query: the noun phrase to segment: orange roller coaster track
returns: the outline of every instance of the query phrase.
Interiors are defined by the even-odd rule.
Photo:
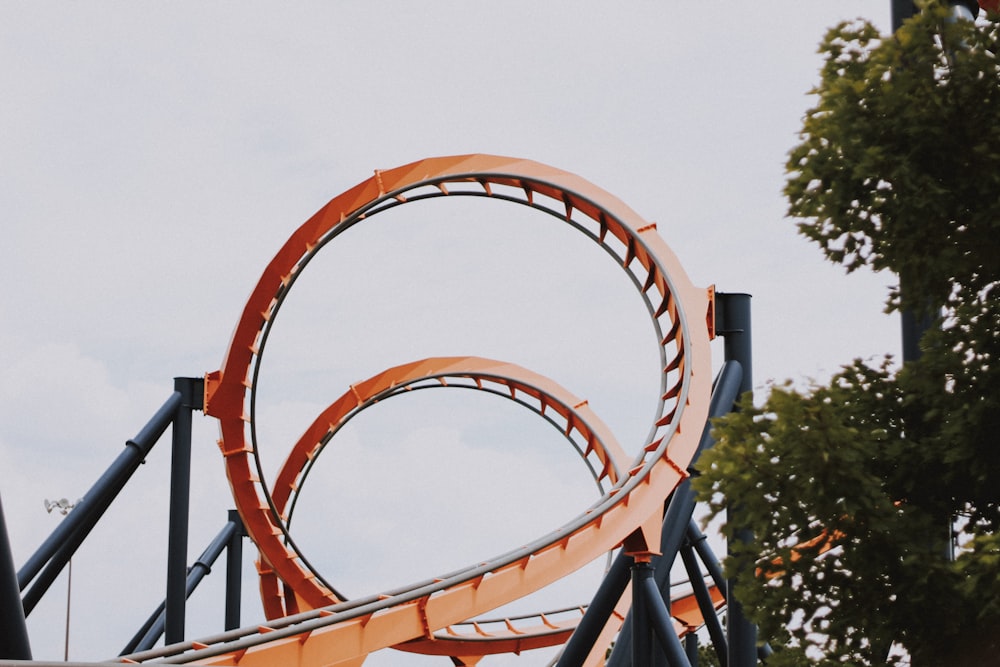
[[[712,290],[695,288],[655,228],[618,199],[575,175],[530,161],[485,155],[432,158],[380,172],[330,201],[293,234],[266,268],[246,304],[221,369],[206,376],[205,412],[220,420],[220,445],[236,503],[248,532],[261,551],[266,606],[270,617],[296,612],[283,627],[268,627],[236,640],[192,645],[169,661],[249,665],[282,663],[291,665],[356,664],[372,651],[420,638],[432,640],[438,632],[536,591],[621,545],[640,561],[656,554],[663,501],[685,476],[706,420],[711,384],[709,341],[713,334]],[[302,460],[292,461],[271,489],[264,480],[255,428],[256,386],[268,339],[287,294],[312,259],[339,234],[385,210],[429,198],[471,196],[520,204],[558,217],[602,247],[626,271],[647,305],[660,349],[661,388],[656,415],[642,451],[617,472],[613,455],[597,453],[608,488],[598,501],[563,526],[529,544],[464,569],[395,591],[355,601],[344,601],[291,545],[283,513]],[[330,410],[349,410],[413,377],[434,376],[434,380],[475,370],[454,359],[455,370],[429,368],[414,363],[400,378],[386,373],[355,387]],[[584,406],[571,404],[564,411],[555,410],[594,452],[607,452],[608,439],[589,430],[579,418]],[[531,382],[522,385],[509,378],[498,382],[512,392],[544,388],[534,396],[543,410],[567,404],[544,398],[558,385],[534,375]],[[293,459],[315,451],[335,420],[320,417],[292,452]],[[278,601],[278,579],[286,594]]]

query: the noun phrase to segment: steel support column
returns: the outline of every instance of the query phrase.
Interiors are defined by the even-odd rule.
[[[644,580],[652,581],[653,573],[652,565],[647,562],[634,562],[631,572],[632,586],[632,602],[630,614],[632,621],[630,636],[631,640],[631,649],[630,654],[633,665],[651,665],[653,661],[654,642],[652,629],[650,625],[649,614],[645,598]]]
[[[697,634],[691,633],[685,637],[684,645],[686,656],[691,666],[692,667],[698,667],[699,661],[699,644]]]
[[[225,620],[225,629],[230,630],[238,628],[240,623],[242,580],[242,569],[243,539],[246,535],[246,531],[238,511],[229,509],[228,517],[229,523],[235,526],[227,547],[227,568],[226,591]]]
[[[31,652],[17,578],[15,573],[8,532],[1,502],[0,504],[0,659],[31,660]]]
[[[235,538],[241,538],[242,525],[237,514],[237,521],[229,520],[192,565],[188,568],[185,586],[185,598],[189,597],[196,590],[202,579],[210,573],[213,566],[223,551],[230,548]],[[119,654],[124,655],[151,649],[164,633],[166,624],[165,601],[157,607],[126,647]]]
[[[741,362],[743,373],[740,390],[742,394],[753,390],[752,372],[751,299],[749,294],[732,293],[728,294],[717,294],[717,332],[724,337],[724,349],[725,359]],[[757,663],[757,628],[745,617],[733,579],[728,582],[727,606],[728,612],[728,646],[730,667],[754,667]],[[734,533],[736,540],[751,542],[754,536],[740,526],[738,504],[731,504],[727,516],[727,522],[736,528]]]
[[[664,600],[670,600],[670,570],[684,541],[697,501],[689,479],[678,485],[669,499],[662,524],[660,548],[661,555],[653,558],[654,580]],[[721,369],[714,385],[709,410],[709,419],[720,417],[730,412],[740,393],[743,374],[742,365],[737,361],[727,361]],[[631,652],[630,644],[634,619],[630,613],[625,620],[619,640],[608,662],[609,667],[622,667],[628,663]],[[693,466],[701,452],[712,447],[715,441],[711,434],[711,426],[708,422],[704,427],[697,451],[692,461]],[[651,667],[662,664],[662,656],[658,656]],[[692,466],[689,473],[696,474]]]
[[[722,667],[726,667],[728,663],[727,644],[724,630],[718,617],[710,591],[705,583],[703,575],[697,561],[690,543],[685,543],[681,550],[680,554],[706,627],[714,650]]]
[[[185,626],[188,532],[189,522],[192,414],[193,410],[201,410],[203,406],[204,382],[202,378],[186,378],[175,378],[175,391],[181,394],[182,400],[174,415],[172,431],[171,483],[168,538],[167,586],[165,609],[165,643],[170,644],[184,641]]]

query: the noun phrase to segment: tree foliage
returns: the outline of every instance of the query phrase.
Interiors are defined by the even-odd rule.
[[[789,383],[772,386],[762,406],[745,396],[738,411],[716,423],[717,446],[703,455],[696,486],[717,516],[732,498],[741,523],[753,531],[755,542],[734,545],[726,567],[739,578],[741,600],[765,638],[781,648],[768,664],[887,664],[891,643],[905,648],[914,664],[992,664],[1000,647],[1000,314],[1000,29],[995,16],[981,25],[947,20],[947,9],[933,2],[892,36],[881,36],[869,23],[843,23],[830,31],[820,47],[825,59],[815,107],[806,114],[800,144],[790,152],[786,196],[801,233],[818,244],[826,258],[852,271],[862,267],[896,272],[904,289],[891,293],[886,308],[919,310],[933,316],[934,324],[921,341],[922,358],[899,369],[889,357],[876,363],[855,360],[828,382],[800,390]],[[960,547],[953,561],[943,557],[950,523]]]

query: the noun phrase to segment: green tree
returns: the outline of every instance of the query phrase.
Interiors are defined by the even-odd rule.
[[[891,644],[906,649],[912,665],[996,665],[1000,651],[1000,283],[1000,26],[995,15],[981,25],[951,21],[946,7],[932,2],[892,36],[882,36],[870,23],[844,23],[829,31],[820,48],[825,57],[815,107],[806,114],[800,144],[789,153],[786,194],[800,233],[818,244],[827,259],[852,271],[861,267],[894,271],[906,289],[889,294],[887,310],[910,309],[935,320],[921,341],[922,357],[900,368],[889,358],[876,362],[853,361],[827,383],[801,390],[788,383],[773,385],[761,406],[745,396],[738,412],[716,422],[717,446],[702,457],[696,487],[717,516],[732,498],[756,541],[735,546],[726,568],[739,577],[741,600],[764,638],[779,648],[768,665],[827,664],[879,665],[896,662]],[[960,546],[953,561],[942,554],[952,536]]]

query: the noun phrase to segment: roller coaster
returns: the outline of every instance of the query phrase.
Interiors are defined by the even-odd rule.
[[[738,395],[751,387],[749,296],[695,287],[655,227],[615,197],[574,174],[528,160],[482,155],[429,158],[393,169],[383,170],[334,198],[296,230],[267,265],[246,302],[220,369],[199,378],[176,378],[174,392],[34,555],[15,572],[4,527],[0,524],[0,627],[0,665],[35,665],[24,621],[159,438],[170,428],[173,447],[166,599],[119,654],[100,664],[145,663],[307,667],[360,665],[375,651],[397,651],[441,657],[455,665],[488,664],[490,655],[525,653],[540,647],[559,647],[552,665],[697,665],[698,634],[709,639],[722,665],[756,665],[759,650],[753,628],[745,621],[708,543],[693,518],[695,499],[689,483],[699,452],[712,445],[708,421],[731,410]],[[644,302],[658,346],[660,389],[647,437],[631,456],[589,405],[553,380],[509,362],[472,356],[436,357],[395,365],[349,386],[305,428],[276,473],[262,463],[258,395],[268,341],[288,295],[313,259],[341,234],[387,210],[430,199],[471,198],[518,205],[558,219],[599,246],[624,271]],[[351,599],[337,591],[334,572],[320,572],[296,538],[291,525],[300,493],[323,450],[353,418],[382,401],[425,389],[464,389],[512,401],[557,429],[590,471],[600,497],[560,527],[498,555],[391,590]],[[187,564],[191,414],[199,410],[219,421],[219,447],[236,507],[224,529],[193,565]],[[194,640],[184,637],[185,599],[224,550],[229,560],[225,630]],[[494,612],[604,558],[607,572],[587,604],[514,615]],[[256,549],[263,620],[240,628],[240,549],[246,536]],[[712,339],[723,339],[725,363],[713,378]],[[670,580],[675,560],[688,575],[683,587]]]

